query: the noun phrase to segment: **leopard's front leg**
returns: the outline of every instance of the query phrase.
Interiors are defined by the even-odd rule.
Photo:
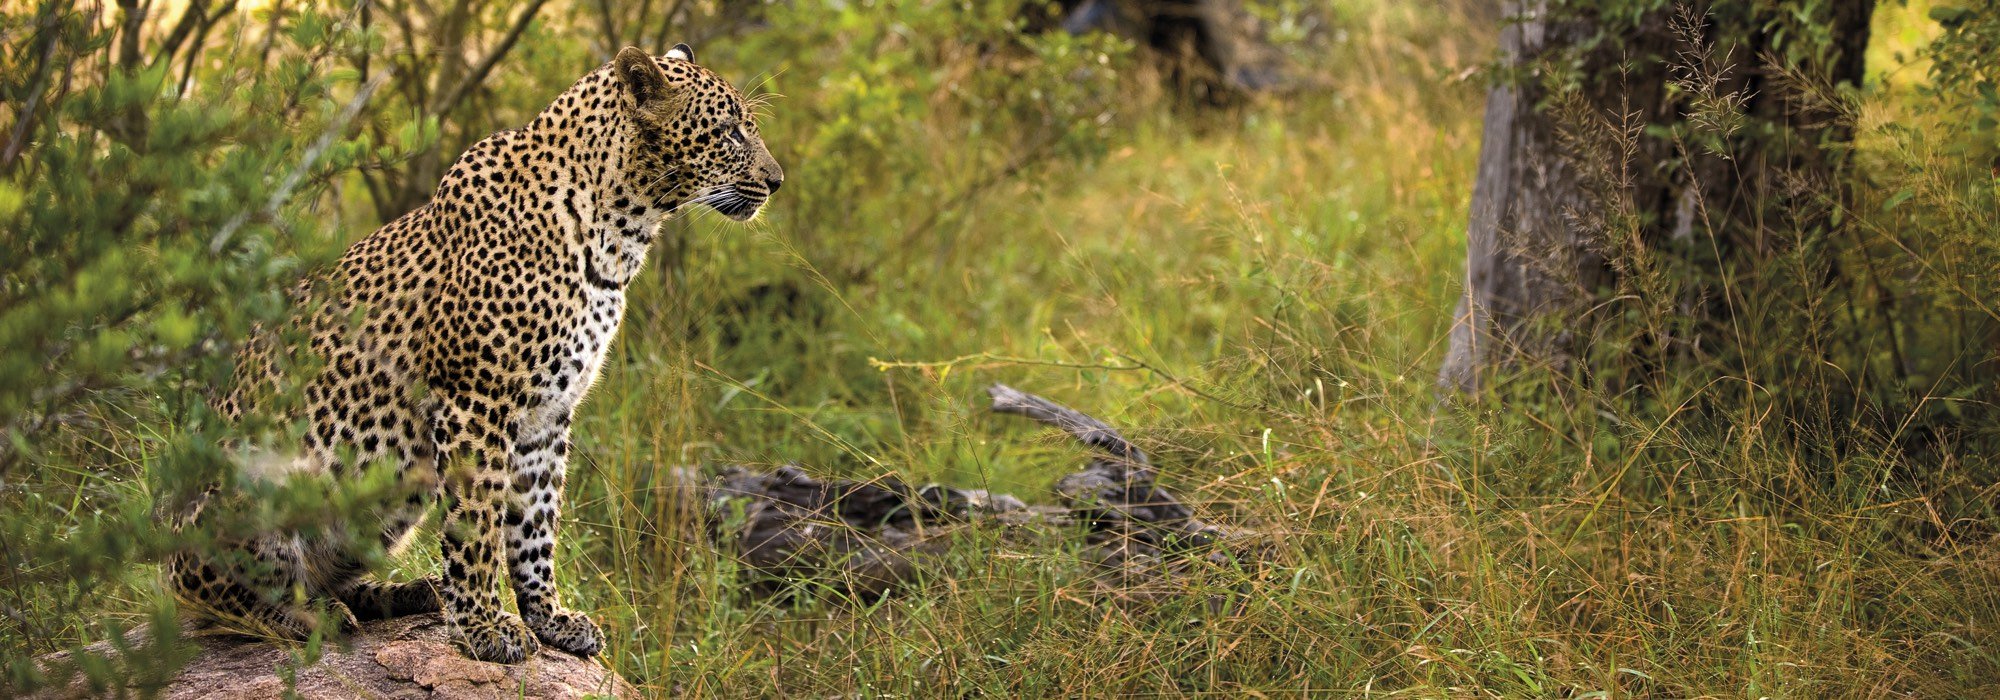
[[[481,396],[466,394],[447,398],[434,430],[444,463],[447,514],[443,528],[442,552],[444,563],[441,594],[446,619],[457,631],[457,643],[475,659],[503,663],[518,663],[539,650],[539,643],[521,619],[504,611],[498,589],[498,579],[504,566],[505,519],[509,510],[509,454],[512,442],[505,427],[516,413],[511,407]]]
[[[564,651],[584,656],[595,656],[603,646],[602,633],[586,615],[562,608],[553,577],[556,529],[564,487],[569,440],[569,416],[565,414],[537,435],[522,435],[514,452],[513,484],[519,508],[508,513],[508,537],[511,581],[523,620],[543,642]]]

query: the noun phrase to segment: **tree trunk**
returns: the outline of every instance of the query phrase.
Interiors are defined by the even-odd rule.
[[[1812,208],[1782,205],[1798,194],[1797,181],[1828,183],[1850,129],[1806,89],[1778,84],[1779,75],[1859,84],[1873,0],[1842,0],[1797,18],[1785,2],[1758,2],[1651,11],[1633,19],[1608,20],[1588,9],[1554,9],[1544,0],[1510,3],[1501,38],[1501,76],[1489,93],[1469,222],[1465,286],[1438,379],[1444,391],[1478,393],[1502,368],[1572,369],[1590,340],[1594,314],[1621,284],[1626,298],[1654,296],[1658,286],[1632,291],[1633,277],[1663,269],[1647,259],[1655,253],[1698,248],[1726,259],[1739,250],[1769,247],[1772,211],[1798,216]],[[1706,333],[1727,309],[1695,308],[1719,299],[1700,279],[1687,281],[1675,303]],[[1787,18],[1825,29],[1823,42],[1787,37]],[[1653,338],[1654,351],[1722,340],[1668,337],[1664,332]],[[1743,119],[1734,129],[1697,118],[1719,112]],[[1686,245],[1695,235],[1714,236],[1698,246]],[[1694,146],[1704,136],[1720,146]]]

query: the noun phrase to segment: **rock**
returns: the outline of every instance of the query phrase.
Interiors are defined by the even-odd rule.
[[[468,659],[451,645],[448,626],[435,614],[368,622],[343,645],[329,644],[318,662],[295,669],[295,697],[311,699],[381,698],[455,700],[518,698],[571,699],[640,697],[638,691],[596,660],[576,657],[546,647],[536,656],[519,665],[501,665]],[[301,645],[222,634],[187,638],[199,651],[155,696],[167,700],[284,698],[287,685],[281,670],[292,663]],[[79,678],[63,690],[42,692],[37,698],[95,697],[118,694],[94,690]],[[68,664],[69,653],[43,658],[43,668],[55,671]],[[86,648],[94,656],[116,655],[109,642]],[[142,639],[131,639],[129,649],[147,648]]]

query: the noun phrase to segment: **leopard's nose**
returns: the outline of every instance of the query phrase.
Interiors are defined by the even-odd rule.
[[[776,178],[769,178],[764,182],[769,192],[774,193],[779,190],[783,182],[783,177],[778,177]]]

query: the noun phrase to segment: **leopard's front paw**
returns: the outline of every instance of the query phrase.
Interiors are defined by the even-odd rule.
[[[594,657],[603,647],[603,635],[597,626],[584,614],[569,610],[559,610],[532,625],[541,641],[557,649],[584,657]]]
[[[474,621],[461,627],[458,642],[471,657],[483,661],[507,664],[519,663],[539,651],[539,643],[524,623],[517,616],[501,613],[492,620]]]

